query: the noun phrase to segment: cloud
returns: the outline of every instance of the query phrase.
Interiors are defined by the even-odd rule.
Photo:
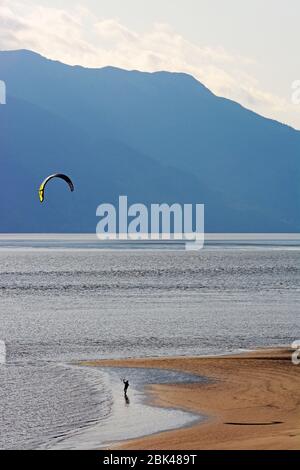
[[[10,49],[25,48],[33,50],[46,56],[72,65],[77,64],[90,67],[99,67],[110,65],[127,69],[136,69],[146,71],[169,70],[189,73],[218,95],[232,99],[262,114],[297,125],[300,115],[300,107],[296,108],[291,102],[262,89],[251,73],[252,59],[232,54],[221,47],[200,46],[189,41],[173,29],[169,24],[155,23],[149,31],[137,32],[128,28],[117,18],[99,18],[90,10],[83,6],[78,5],[69,10],[39,5],[32,1],[2,0],[0,11],[0,40],[2,49]]]

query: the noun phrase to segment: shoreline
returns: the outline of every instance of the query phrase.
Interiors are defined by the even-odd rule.
[[[151,405],[166,408],[179,409],[206,417],[206,421],[195,424],[126,441],[117,442],[108,448],[113,449],[173,450],[180,449],[192,450],[219,449],[300,449],[300,404],[298,400],[300,383],[300,368],[292,364],[291,359],[292,350],[288,348],[267,348],[245,353],[222,356],[184,357],[172,357],[137,359],[80,361],[81,365],[94,367],[151,368],[170,370],[208,377],[208,383],[158,384],[145,386],[145,393]]]
[[[155,384],[189,382],[194,381],[194,377],[186,374],[161,369],[128,368],[125,373],[130,377],[131,383],[128,395],[124,396],[121,378],[125,372],[123,368],[104,367],[94,368],[83,366],[75,366],[89,372],[92,370],[96,374],[101,373],[101,384],[105,383],[110,399],[106,406],[109,406],[110,412],[106,415],[98,416],[90,425],[76,429],[50,444],[49,448],[56,450],[102,450],[112,446],[116,443],[151,435],[156,435],[161,432],[173,430],[194,424],[204,418],[182,410],[157,406],[153,406],[149,401],[148,394],[145,390],[148,380]]]

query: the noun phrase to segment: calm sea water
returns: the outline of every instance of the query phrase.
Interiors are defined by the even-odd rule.
[[[83,239],[2,237],[0,243],[0,339],[7,343],[7,364],[0,366],[0,415],[1,423],[0,448],[33,448],[56,445],[72,434],[73,449],[79,441],[81,447],[85,445],[83,436],[91,436],[91,430],[103,426],[103,442],[115,438],[108,423],[121,422],[122,412],[129,409],[116,401],[116,390],[122,387],[120,380],[104,371],[75,367],[67,364],[77,359],[144,356],[217,354],[262,346],[288,344],[300,337],[300,240],[241,240],[212,241],[203,251],[189,253],[177,250],[166,250],[164,244],[154,251],[136,250],[101,250],[92,240]],[[160,427],[149,427],[151,432],[172,427],[190,419],[190,416],[153,414],[163,410],[149,410],[149,423],[161,420]],[[136,406],[142,406],[138,386],[152,378],[155,383],[161,380],[149,372],[143,383],[137,372],[131,371]],[[93,434],[93,444],[101,444]]]

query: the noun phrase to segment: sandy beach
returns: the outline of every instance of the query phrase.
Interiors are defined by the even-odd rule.
[[[151,403],[163,407],[178,408],[208,416],[206,421],[191,427],[170,431],[116,444],[115,449],[144,449],[148,450],[189,449],[199,450],[206,449],[300,449],[300,366],[293,365],[291,358],[292,350],[281,348],[279,349],[268,349],[231,356],[207,357],[188,357],[90,361],[85,361],[82,365],[99,366],[158,368],[177,370],[204,376],[210,379],[208,383],[151,385],[147,386]]]

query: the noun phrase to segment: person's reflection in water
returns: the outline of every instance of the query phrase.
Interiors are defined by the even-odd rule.
[[[125,404],[128,405],[130,404],[130,400],[127,394],[128,393],[124,393]]]

